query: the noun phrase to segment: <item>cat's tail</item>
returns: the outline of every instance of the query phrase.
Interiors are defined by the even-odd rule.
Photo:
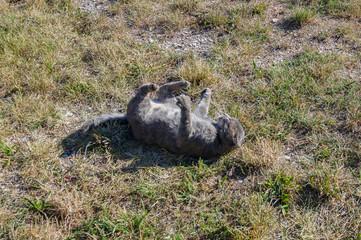
[[[86,134],[95,128],[97,127],[114,126],[125,125],[129,124],[127,119],[126,114],[116,113],[112,113],[110,114],[105,114],[98,116],[96,116],[90,119],[84,123],[80,130],[81,134]]]

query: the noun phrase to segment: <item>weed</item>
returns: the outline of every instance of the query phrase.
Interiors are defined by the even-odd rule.
[[[118,232],[127,230],[126,228],[126,224],[122,222],[114,222],[109,219],[109,214],[108,214],[103,217],[105,218],[101,218],[98,220],[92,220],[83,223],[83,230],[79,230],[74,233],[74,236],[78,237],[83,236],[89,236],[89,235],[95,238],[98,237],[105,239],[113,237],[115,237]]]
[[[263,68],[261,67],[263,66],[257,66],[256,62],[254,60],[253,63],[253,69],[255,76],[255,78],[261,78],[263,77],[265,73]]]
[[[226,23],[227,23],[227,21],[223,16],[222,18],[222,13],[221,13],[218,11],[210,11],[212,12],[207,12],[198,14],[198,26],[205,29],[209,29],[221,26]]]
[[[143,184],[143,185],[138,186],[130,193],[132,194],[136,194],[142,197],[143,198],[148,198],[154,200],[161,198],[161,196],[155,187],[151,185],[147,184]]]
[[[5,156],[4,159],[1,159],[0,157],[0,161],[4,163],[2,164],[5,165],[9,166],[11,163],[11,162],[19,148],[19,146],[15,145],[14,146],[10,146],[7,144],[1,141],[1,138],[0,140],[0,154],[1,152],[6,155]]]
[[[133,236],[138,233],[141,229],[140,228],[143,221],[149,213],[145,212],[144,214],[138,215],[131,213],[128,215],[123,213],[120,220],[112,220],[109,213],[105,214],[97,219],[83,222],[83,229],[74,232],[74,237],[78,238],[86,236],[91,236],[94,238],[99,238],[104,239],[124,237],[129,236],[127,237]]]
[[[292,184],[294,177],[286,177],[282,174],[278,173],[267,180],[267,181],[260,183],[263,187],[265,191],[265,195],[267,199],[271,202],[271,205],[280,205],[281,209],[283,213],[288,213],[291,202],[290,199],[291,198],[290,194],[300,189],[300,186],[293,184]]]
[[[28,198],[24,197],[22,197],[22,198],[28,206],[28,209],[33,212],[37,214],[39,214],[47,218],[48,218],[49,214],[51,218],[51,213],[53,213],[54,209],[54,204],[47,202],[47,200],[42,199],[38,199],[32,200]],[[47,198],[47,199],[50,197],[51,193],[50,191]]]
[[[267,4],[266,3],[262,1],[262,2],[253,7],[252,12],[252,14],[261,14],[259,15],[263,16],[264,12],[267,7]]]
[[[14,145],[15,146],[10,146],[7,144],[1,141],[1,138],[0,140],[0,151],[6,155],[8,156],[12,156],[16,153],[17,149],[18,148]]]

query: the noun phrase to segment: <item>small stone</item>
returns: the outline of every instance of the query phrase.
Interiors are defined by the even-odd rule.
[[[273,18],[272,21],[272,23],[275,23],[279,20],[277,18]]]
[[[282,159],[289,160],[291,159],[291,157],[286,155],[282,155],[278,157],[278,159]]]

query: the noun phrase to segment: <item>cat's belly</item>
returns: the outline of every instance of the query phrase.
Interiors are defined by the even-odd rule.
[[[171,151],[178,152],[178,149],[176,145],[177,136],[180,120],[180,109],[169,110],[171,109],[153,108],[147,111],[142,117],[134,121],[130,120],[129,122],[131,126],[134,137],[149,144],[156,145],[163,148],[167,149]]]
[[[178,132],[180,123],[180,110],[177,109],[173,111],[163,111],[159,110],[148,112],[143,118],[138,120],[138,122],[134,124],[130,121],[134,137],[142,141],[152,145],[156,145],[176,153],[192,154],[192,152],[202,152],[205,146],[211,144],[216,136],[216,129],[210,121],[200,119],[193,115],[192,116],[193,134],[189,141],[190,148],[185,149],[181,148],[177,145]]]

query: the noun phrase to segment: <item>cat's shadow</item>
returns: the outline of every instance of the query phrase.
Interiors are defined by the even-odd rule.
[[[75,155],[80,154],[86,157],[88,155],[94,153],[111,154],[115,161],[131,161],[131,164],[120,170],[125,171],[134,171],[142,168],[159,166],[166,168],[176,166],[191,166],[197,163],[199,159],[186,156],[181,156],[173,154],[163,149],[153,146],[146,145],[134,138],[128,124],[115,127],[98,127],[94,129],[86,135],[82,134],[80,130],[73,133],[68,136],[61,141],[61,146],[63,151],[61,155],[62,158],[69,158]],[[204,162],[209,163],[214,162],[214,159],[205,159]]]

